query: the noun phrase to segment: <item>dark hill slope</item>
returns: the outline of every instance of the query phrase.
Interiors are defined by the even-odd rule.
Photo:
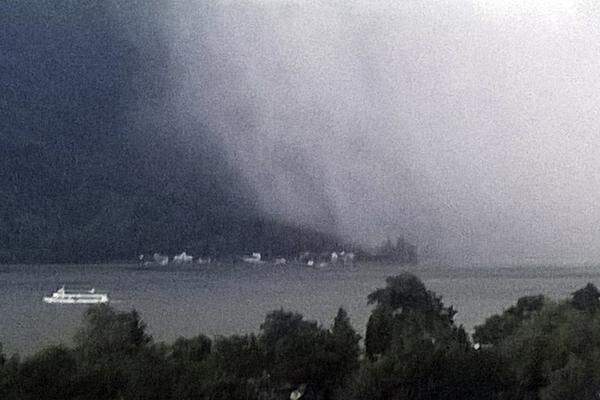
[[[166,111],[159,121],[131,121],[141,103],[167,108],[169,96],[166,74],[168,54],[149,12],[144,15],[128,10],[117,18],[114,13],[115,3],[58,0],[51,2],[4,2],[0,7],[0,108],[0,262],[72,262],[132,259],[139,253],[189,251],[197,255],[242,253],[254,250],[284,254],[304,250],[330,247],[335,240],[330,236],[284,224],[264,217],[255,204],[253,193],[226,162],[222,150],[208,131],[198,123],[181,124]],[[195,146],[177,141],[182,137],[195,137]],[[132,42],[134,37],[143,38],[142,44]],[[148,7],[138,6],[141,14]]]

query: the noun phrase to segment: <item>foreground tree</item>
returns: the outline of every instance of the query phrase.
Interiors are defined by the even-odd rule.
[[[452,307],[446,307],[435,293],[427,290],[422,282],[414,275],[407,273],[403,273],[397,276],[386,278],[386,287],[375,291],[368,296],[368,304],[376,304],[375,308],[368,321],[366,337],[366,353],[369,358],[373,359],[389,350],[392,344],[401,345],[401,338],[411,336],[420,337],[439,342],[451,339],[456,335],[453,318],[456,313]]]
[[[145,400],[244,399],[275,400],[289,397],[292,390],[298,389],[306,400],[350,399],[413,400],[461,399],[468,400],[596,400],[600,391],[600,315],[597,311],[597,290],[591,284],[575,292],[572,299],[556,303],[539,296],[524,297],[502,314],[489,319],[476,332],[476,336],[489,345],[478,351],[473,348],[465,331],[453,323],[454,309],[446,306],[413,275],[403,274],[389,279],[387,286],[372,293],[368,300],[376,304],[369,321],[366,341],[372,357],[362,358],[357,335],[345,310],[339,309],[331,327],[327,329],[297,313],[280,310],[268,313],[258,335],[219,337],[213,340],[201,335],[189,339],[181,338],[169,346],[153,343],[136,311],[120,312],[106,306],[92,307],[85,314],[82,327],[76,335],[74,348],[51,346],[25,359],[0,357],[0,398],[8,400],[46,399]]]
[[[359,344],[360,337],[353,329],[345,310],[339,309],[331,329],[325,329],[313,321],[304,320],[301,314],[280,310],[269,313],[261,327],[261,342],[264,347],[266,358],[266,370],[272,378],[274,387],[288,392],[298,387],[305,388],[304,398],[331,398],[358,367],[358,359],[360,351]]]
[[[266,372],[266,358],[264,348],[258,338],[253,335],[236,335],[228,337],[220,337],[215,340],[212,353],[205,364],[210,370],[209,379],[205,379],[205,389],[207,397],[211,399],[257,399],[265,395],[272,393],[271,382]]]
[[[23,400],[35,400],[39,399],[58,400],[73,398],[77,397],[81,389],[77,384],[77,366],[75,358],[72,351],[60,346],[55,347],[50,347],[25,360],[19,367],[18,372],[17,379],[19,383],[16,389],[16,397]]]
[[[75,334],[75,346],[74,353],[82,370],[78,386],[85,388],[89,398],[100,399],[113,399],[122,397],[129,399],[169,399],[172,383],[172,371],[167,362],[167,348],[152,344],[152,339],[145,331],[145,325],[135,310],[128,312],[119,312],[106,305],[89,307],[85,314],[82,328]]]
[[[145,331],[146,327],[135,310],[128,312],[118,312],[109,306],[103,304],[88,309],[84,316],[83,325],[75,336],[76,349],[86,360],[101,359],[111,355],[130,356],[139,353],[153,340]]]
[[[199,335],[189,339],[181,337],[176,340],[171,347],[171,351],[170,358],[177,364],[185,365],[194,362],[201,362],[211,353],[212,343],[211,339],[204,335]]]
[[[301,384],[309,384],[318,385],[328,377],[333,372],[329,369],[325,344],[327,332],[314,321],[306,321],[301,314],[279,310],[269,313],[266,317],[265,321],[261,326],[261,339],[264,346],[267,358],[267,370],[280,385],[286,385],[297,386]]]
[[[572,298],[571,302],[574,308],[582,311],[593,312],[597,311],[600,307],[600,292],[593,283],[589,283],[583,288],[578,290],[572,294]]]
[[[20,397],[18,388],[22,387],[21,378],[19,375],[20,362],[19,357],[15,355],[4,361],[0,369],[0,399],[11,400],[19,400],[21,396]]]
[[[349,397],[357,400],[376,399],[457,399],[500,399],[506,393],[511,382],[503,361],[492,354],[473,350],[464,328],[455,326],[453,319],[455,312],[453,308],[445,306],[435,293],[427,290],[422,282],[414,275],[404,273],[397,276],[388,278],[386,287],[371,293],[368,298],[369,302],[376,304],[367,324],[366,351],[368,359],[364,361],[359,372],[350,386]]]
[[[540,295],[534,296],[526,296],[518,299],[517,304],[510,307],[500,315],[495,315],[487,319],[483,325],[476,326],[473,339],[477,343],[484,344],[497,345],[505,339],[514,334],[519,327],[526,321],[538,314],[546,302],[545,296]]]
[[[359,344],[361,337],[356,332],[352,326],[346,311],[342,308],[339,308],[331,330],[331,351],[335,358],[334,362],[336,374],[333,385],[342,385],[349,376],[359,368],[359,358],[361,350]]]
[[[517,400],[542,399],[575,399],[588,400],[597,399],[600,392],[600,335],[600,316],[597,312],[597,289],[589,283],[587,286],[575,292],[571,300],[556,303],[545,299],[541,296],[535,296],[519,299],[518,303],[499,316],[488,319],[485,325],[476,329],[475,340],[482,340],[493,345],[489,351],[507,362],[508,368],[516,381],[515,390],[510,397]],[[496,326],[503,334],[494,336],[490,334]]]

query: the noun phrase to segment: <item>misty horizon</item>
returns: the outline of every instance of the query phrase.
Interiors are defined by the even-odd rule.
[[[194,2],[188,9],[172,9],[165,18],[174,80],[179,84],[177,108],[184,118],[201,116],[221,143],[232,162],[258,193],[263,209],[289,220],[322,228],[321,221],[335,220],[338,234],[363,243],[374,243],[388,236],[403,235],[417,243],[426,256],[444,261],[473,262],[596,262],[600,254],[598,178],[593,126],[598,123],[598,49],[597,10],[584,2],[517,3],[481,2],[432,4],[385,2],[366,3],[224,2],[206,6]]]

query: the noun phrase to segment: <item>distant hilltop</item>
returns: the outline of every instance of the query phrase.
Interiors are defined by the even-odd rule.
[[[368,249],[344,241],[335,235],[321,232],[311,228],[299,227],[251,214],[242,218],[238,215],[213,215],[210,226],[200,225],[198,220],[205,219],[207,211],[201,210],[184,216],[172,206],[157,208],[150,215],[161,210],[174,218],[170,221],[160,221],[142,218],[140,214],[132,211],[140,208],[141,204],[171,204],[167,201],[161,202],[159,193],[147,198],[114,196],[103,194],[104,210],[89,213],[93,216],[87,219],[64,218],[57,227],[56,215],[52,215],[42,208],[35,214],[19,207],[17,203],[6,205],[13,210],[5,218],[9,223],[0,228],[0,263],[52,263],[137,262],[140,255],[145,254],[144,262],[150,261],[160,264],[165,262],[153,258],[152,253],[170,254],[176,264],[188,262],[190,253],[202,260],[215,260],[234,261],[253,253],[260,253],[264,259],[272,260],[283,259],[292,260],[301,259],[318,263],[332,258],[340,257],[340,263],[350,253],[358,261],[372,261],[417,264],[417,248],[400,237],[395,244],[388,240],[378,248]]]
[[[147,222],[133,215],[129,215],[121,210],[136,208],[137,199],[120,199],[110,207],[110,214],[121,214],[119,222],[103,213],[80,223],[64,221],[61,230],[51,228],[53,216],[32,215],[16,209],[7,221],[12,222],[7,226],[0,227],[0,249],[0,263],[73,263],[127,261],[134,261],[142,254],[161,253],[175,255],[184,251],[198,256],[225,259],[258,251],[267,256],[275,255],[283,257],[299,254],[307,250],[319,253],[342,247],[342,242],[335,235],[322,233],[308,228],[299,228],[283,223],[254,216],[244,219],[217,215],[209,226],[193,226],[202,216],[203,212],[188,217],[192,222],[177,218],[172,208],[165,210],[175,216],[173,221],[161,223],[154,221]]]
[[[414,265],[418,263],[417,246],[408,242],[402,237],[397,237],[395,244],[388,238],[381,246],[377,248],[371,253],[364,254],[364,257],[372,261],[385,262],[390,262]]]

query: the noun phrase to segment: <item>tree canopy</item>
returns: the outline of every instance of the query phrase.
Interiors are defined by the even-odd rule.
[[[370,316],[364,348],[345,310],[340,308],[328,328],[297,313],[281,309],[268,313],[258,333],[210,338],[201,334],[190,338],[179,338],[170,344],[154,342],[137,312],[117,310],[106,305],[89,307],[71,346],[50,346],[26,358],[0,356],[0,398],[8,400],[49,399],[74,400],[139,400],[238,400],[272,400],[289,398],[292,392],[307,400],[435,400],[450,399],[473,400],[596,400],[600,391],[600,315],[596,308],[597,290],[590,284],[575,292],[570,299],[552,301],[540,295],[520,298],[500,315],[493,316],[475,330],[474,339],[485,345],[476,350],[465,330],[453,323],[453,308],[446,305],[415,276],[405,273],[388,279],[384,288],[375,290],[367,300],[375,306]]]

